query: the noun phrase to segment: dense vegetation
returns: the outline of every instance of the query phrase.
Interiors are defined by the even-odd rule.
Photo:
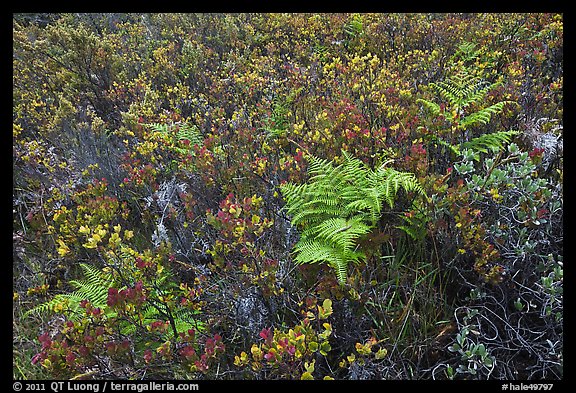
[[[563,377],[563,20],[561,14],[13,14],[13,378],[18,379],[112,378],[123,379],[558,379]]]

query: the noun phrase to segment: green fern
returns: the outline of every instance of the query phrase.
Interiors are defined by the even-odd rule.
[[[295,262],[299,264],[312,263],[326,263],[334,269],[340,283],[345,283],[349,264],[365,261],[367,255],[359,247],[358,241],[361,237],[374,229],[381,215],[383,201],[392,207],[400,189],[425,195],[424,191],[413,174],[397,171],[384,165],[376,170],[371,170],[363,162],[343,151],[343,163],[336,166],[330,161],[310,156],[308,172],[310,176],[308,183],[302,184],[287,183],[280,187],[286,203],[283,209],[290,215],[292,224],[300,229],[300,239],[294,247]]]
[[[512,101],[502,101],[495,104],[463,117],[460,122],[460,126],[462,129],[466,129],[477,124],[488,124],[493,114],[494,115],[500,113],[503,111],[505,105],[512,103]]]
[[[404,225],[400,225],[395,227],[406,233],[415,242],[423,242],[427,234],[427,224],[429,220],[426,211],[426,207],[422,203],[418,203],[416,200],[412,205],[411,214],[406,214],[400,216],[405,223]]]
[[[185,157],[189,155],[194,155],[194,145],[203,145],[204,139],[196,126],[185,123],[173,123],[169,124],[165,123],[149,123],[145,125],[155,132],[154,138],[155,137],[167,144],[169,149],[182,157]]]
[[[480,105],[490,91],[497,87],[499,83],[489,83],[469,73],[466,68],[462,68],[457,74],[444,81],[429,84],[445,102],[445,111],[456,115],[458,122],[454,129],[467,130],[475,126],[488,124],[493,116],[502,112],[505,106],[514,103],[513,101],[501,101],[487,107],[468,113],[468,108]],[[517,131],[505,131],[481,135],[459,144],[453,144],[433,134],[428,134],[426,137],[433,142],[448,149],[457,156],[465,149],[469,149],[477,153],[481,152],[485,153],[489,151],[496,152],[504,148],[504,144],[509,143],[513,135],[517,135]],[[418,98],[417,102],[421,103],[433,116],[439,116],[442,112],[442,106],[435,102]],[[463,55],[473,53],[474,44],[463,43],[459,48]]]
[[[462,68],[457,74],[444,81],[429,84],[443,100],[447,101],[449,112],[455,112],[460,115],[459,129],[466,129],[477,124],[487,124],[494,114],[501,113],[505,105],[513,103],[513,101],[502,101],[490,106],[471,113],[467,115],[463,115],[466,109],[474,104],[480,103],[488,93],[497,87],[499,83],[490,83],[480,78],[469,73],[466,68]],[[434,102],[423,99],[418,99],[417,102],[421,103],[436,116],[441,113],[441,109],[440,105]]]
[[[267,133],[269,138],[274,138],[286,136],[290,123],[289,119],[290,109],[290,105],[294,102],[295,96],[301,92],[303,88],[298,88],[290,93],[287,97],[276,96],[272,101],[271,115],[264,119],[264,129]]]
[[[33,308],[25,313],[26,318],[33,313],[42,314],[53,312],[63,312],[69,320],[76,321],[84,317],[84,310],[80,307],[80,303],[85,300],[89,301],[93,306],[101,309],[109,319],[117,316],[116,312],[107,305],[109,288],[118,286],[112,274],[85,263],[80,263],[84,278],[80,280],[71,280],[70,284],[75,288],[74,292],[56,295],[52,299]],[[190,329],[201,330],[203,325],[195,317],[198,312],[179,307],[169,310],[163,303],[157,303],[156,306],[148,305],[142,311],[142,322],[147,323],[159,320],[172,320],[177,333],[186,332]],[[119,327],[122,334],[128,335],[136,332],[136,324],[124,323]],[[156,282],[156,287],[162,287],[169,275],[160,275]],[[170,328],[165,335],[166,340],[174,338],[174,330]],[[149,303],[153,300],[149,299]]]
[[[468,42],[462,42],[457,48],[455,55],[456,57],[460,57],[464,62],[470,62],[478,58],[478,50],[476,49],[477,45],[476,43]]]
[[[313,53],[316,54],[321,62],[325,62],[328,58],[330,54],[329,50],[326,46],[316,43],[313,48]]]
[[[85,263],[79,263],[85,278],[82,280],[71,280],[69,284],[76,288],[74,292],[56,295],[49,301],[39,305],[26,312],[25,316],[35,313],[42,314],[53,311],[61,307],[67,313],[70,320],[79,320],[82,316],[84,311],[80,308],[80,304],[83,300],[87,300],[94,306],[105,310],[108,293],[108,289],[113,285],[114,281],[112,275]]]
[[[364,34],[364,25],[362,15],[358,14],[354,14],[350,19],[350,20],[345,23],[344,27],[344,31],[347,37],[347,39],[352,40]]]
[[[203,142],[203,138],[196,126],[185,123],[174,123],[170,124],[164,123],[150,123],[146,124],[151,130],[169,138],[169,140],[176,142],[186,140],[190,141],[190,146],[197,144],[201,145]]]
[[[497,152],[504,149],[505,144],[509,143],[514,135],[520,134],[516,131],[511,130],[509,131],[504,131],[487,134],[482,135],[462,144],[461,146],[461,150],[466,149],[470,149],[474,151],[479,152],[488,153],[488,151]]]
[[[196,317],[199,312],[186,309],[179,308],[172,311],[171,315],[174,321],[174,326],[177,334],[186,333],[191,329],[198,331],[203,330],[203,325]],[[147,306],[141,313],[141,323],[146,324],[161,320],[169,320],[167,310],[158,310],[158,308],[151,306]],[[134,324],[124,324],[120,329],[121,334],[126,336],[134,334],[137,332],[137,326]],[[174,338],[174,329],[168,329],[166,333],[163,334],[162,339],[165,340],[170,340]]]
[[[271,115],[265,120],[266,125],[265,130],[273,137],[277,137],[285,135],[288,125],[288,116],[289,110],[288,103],[282,100],[279,97],[273,98]]]

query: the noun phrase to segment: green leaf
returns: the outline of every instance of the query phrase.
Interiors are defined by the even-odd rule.
[[[332,349],[331,346],[328,341],[325,341],[320,344],[320,352],[323,356],[327,356],[328,354],[331,350]]]
[[[319,314],[319,319],[327,319],[333,312],[332,305],[332,301],[329,299],[325,299],[323,302],[322,306],[318,306]]]
[[[319,346],[317,342],[313,341],[308,343],[308,349],[312,352],[316,352],[318,350]]]

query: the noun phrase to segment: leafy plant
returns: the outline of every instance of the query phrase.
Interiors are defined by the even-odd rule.
[[[484,124],[488,123],[493,114],[501,112],[504,106],[514,102],[504,100],[490,106],[463,116],[465,110],[475,104],[477,104],[486,97],[487,93],[497,87],[499,83],[490,83],[478,77],[471,74],[463,67],[459,72],[447,80],[429,84],[440,97],[447,101],[453,115],[459,118],[459,128],[465,128],[479,123]],[[423,99],[416,100],[422,103],[436,115],[440,114],[441,108],[439,104]]]
[[[383,201],[392,208],[399,189],[424,195],[424,191],[412,173],[401,172],[389,167],[384,164],[375,170],[371,170],[363,162],[343,151],[344,162],[336,167],[331,162],[313,156],[310,158],[309,173],[311,177],[308,183],[298,185],[291,183],[286,183],[280,187],[286,203],[284,209],[292,218],[292,224],[301,228],[300,241],[293,247],[296,254],[295,262],[299,264],[312,263],[326,263],[334,269],[341,285],[346,280],[349,263],[358,263],[367,259],[365,251],[359,248],[358,239],[374,229],[381,215]]]
[[[466,130],[471,127],[481,124],[487,124],[493,115],[500,113],[503,111],[505,105],[513,104],[515,101],[503,100],[484,108],[476,110],[466,113],[466,111],[482,103],[488,93],[496,88],[500,84],[496,83],[490,83],[468,72],[467,68],[462,68],[459,72],[448,79],[444,81],[429,84],[434,90],[447,104],[439,104],[435,102],[424,99],[418,99],[417,102],[422,103],[434,116],[438,116],[447,112],[452,118],[455,130]]]
[[[351,41],[363,35],[364,33],[364,25],[362,15],[358,14],[354,14],[346,23],[344,26],[344,31],[346,35],[347,39]]]
[[[486,99],[486,95],[497,87],[499,83],[489,83],[476,76],[472,75],[466,68],[462,68],[457,74],[444,81],[429,84],[444,102],[438,103],[424,99],[416,100],[430,111],[431,115],[435,117],[448,118],[451,124],[451,130],[442,130],[439,134],[447,134],[447,138],[430,133],[425,136],[434,143],[444,147],[456,156],[462,155],[464,150],[468,149],[476,153],[498,152],[504,149],[504,145],[511,142],[512,138],[520,133],[513,130],[481,134],[476,137],[472,137],[471,129],[476,126],[489,124],[492,116],[503,112],[505,106],[514,103],[514,101],[504,100],[480,109],[476,109]],[[455,140],[457,130],[461,132],[460,136]]]
[[[176,166],[180,165],[182,161],[188,159],[189,156],[194,156],[195,154],[194,146],[202,146],[204,142],[204,139],[197,127],[188,123],[149,123],[145,125],[150,128],[154,133],[152,137],[152,140],[156,139],[166,144],[166,148],[176,154],[180,160],[172,160],[171,166]]]
[[[44,313],[52,311],[59,312],[67,312],[69,320],[76,320],[84,315],[84,311],[80,306],[81,301],[88,301],[95,307],[105,309],[108,295],[108,290],[114,283],[113,277],[110,273],[106,273],[95,267],[81,262],[79,265],[83,272],[85,278],[82,280],[70,280],[70,285],[77,289],[70,293],[57,294],[52,299],[37,306],[29,310],[25,313],[25,317],[29,317],[32,313]]]
[[[295,98],[302,90],[301,87],[292,91],[286,96],[275,96],[272,101],[272,106],[270,115],[263,120],[265,125],[264,129],[267,133],[269,138],[285,137],[291,122],[289,116],[291,112],[291,106],[294,102]]]
[[[244,351],[234,357],[234,365],[241,367],[250,366],[253,372],[264,370],[282,377],[288,377],[306,379],[314,379],[315,361],[321,358],[326,359],[332,350],[330,340],[333,330],[330,320],[333,312],[331,299],[324,299],[321,305],[312,304],[308,307],[304,318],[297,324],[291,328],[286,329],[270,328],[263,328],[258,335],[264,341],[258,344],[252,344],[249,354]],[[332,378],[325,375],[324,379]]]
[[[80,266],[85,279],[69,281],[71,285],[76,288],[75,292],[58,294],[51,299],[27,311],[25,316],[35,313],[45,313],[52,312],[65,314],[70,321],[77,321],[86,314],[83,306],[87,301],[94,308],[101,309],[108,318],[118,318],[120,309],[116,306],[122,301],[123,293],[127,293],[126,297],[130,298],[131,288],[118,290],[118,284],[111,270],[106,271],[81,262]],[[186,308],[176,307],[171,311],[166,304],[148,298],[148,305],[144,305],[138,318],[142,324],[147,324],[168,317],[173,328],[166,331],[166,339],[175,338],[178,333],[186,332],[190,329],[198,330],[201,326],[195,318],[194,312]],[[137,329],[136,325],[131,323],[121,323],[122,334],[127,335],[135,333]],[[168,276],[163,275],[156,284],[161,286]]]
[[[491,355],[485,344],[481,343],[477,343],[470,337],[470,333],[478,327],[470,321],[478,314],[478,310],[474,309],[467,309],[467,312],[463,319],[463,324],[456,336],[456,343],[448,347],[448,350],[459,354],[461,362],[456,369],[456,374],[469,374],[474,376],[480,373],[486,373],[489,377],[495,366],[496,361],[495,357]],[[453,376],[453,370],[450,366],[449,376]]]

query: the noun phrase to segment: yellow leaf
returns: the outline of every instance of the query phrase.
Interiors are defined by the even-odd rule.
[[[314,379],[311,373],[306,371],[306,372],[303,373],[300,379],[303,380],[314,380]]]
[[[92,249],[96,248],[97,245],[94,239],[93,238],[89,238],[87,243],[84,243],[83,245],[85,248]]]
[[[126,240],[130,240],[133,236],[133,231],[125,230],[124,233],[124,237]]]
[[[322,306],[318,306],[319,314],[319,318],[321,319],[325,319],[329,317],[333,312],[332,305],[332,301],[329,299],[325,299],[323,302]]]
[[[304,362],[304,366],[307,372],[311,373],[314,372],[315,366],[315,360],[312,360],[310,363],[306,362]]]
[[[262,352],[260,348],[255,344],[253,344],[251,348],[251,352],[254,359],[257,360],[261,360],[262,358]]]
[[[110,236],[109,240],[109,244],[115,247],[121,242],[121,240],[117,232],[115,232]]]
[[[58,244],[59,242],[60,246],[57,250],[59,255],[63,257],[63,256],[67,255],[70,251],[69,247],[60,239],[58,239]]]
[[[375,358],[378,360],[382,359],[383,358],[387,355],[387,350],[384,348],[380,348],[375,354]]]

